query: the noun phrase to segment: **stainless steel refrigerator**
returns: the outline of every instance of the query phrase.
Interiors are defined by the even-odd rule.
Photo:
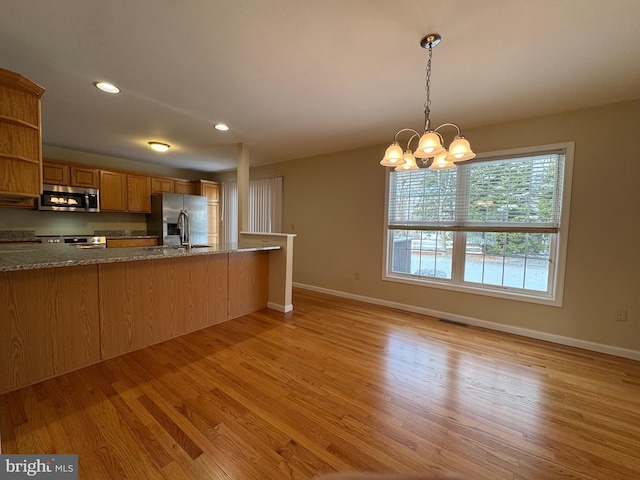
[[[148,217],[147,227],[149,235],[158,235],[159,244],[166,245],[180,245],[180,228],[182,224],[179,220],[180,212],[183,211],[187,214],[190,227],[191,241],[192,246],[207,245],[208,224],[207,207],[207,198],[202,196],[166,193],[152,195],[151,213]]]

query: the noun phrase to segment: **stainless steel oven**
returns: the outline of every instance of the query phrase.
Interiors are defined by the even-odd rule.
[[[43,187],[43,192],[38,201],[38,210],[61,211],[99,212],[99,189],[84,188],[45,184]]]

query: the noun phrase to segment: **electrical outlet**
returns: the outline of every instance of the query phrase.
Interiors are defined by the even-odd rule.
[[[627,322],[627,310],[616,310],[616,315],[615,320],[619,322]]]
[[[291,225],[291,231],[294,231],[295,229],[295,227],[293,223]]]
[[[359,272],[355,272],[354,277],[355,280],[359,280],[360,279],[360,275]]]

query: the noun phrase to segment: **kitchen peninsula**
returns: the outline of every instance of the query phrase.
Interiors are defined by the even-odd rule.
[[[278,252],[282,247],[275,242],[268,243],[259,241],[252,246],[219,246],[187,249],[183,248],[149,247],[106,249],[84,249],[61,245],[0,245],[0,363],[0,393],[16,389],[57,375],[265,308],[269,302],[270,254]]]

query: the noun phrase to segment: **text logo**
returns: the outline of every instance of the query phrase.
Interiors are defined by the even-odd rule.
[[[36,479],[59,480],[78,480],[78,456],[69,454],[57,455],[46,455],[27,454],[25,455],[13,454],[11,455],[0,455],[0,480]]]

